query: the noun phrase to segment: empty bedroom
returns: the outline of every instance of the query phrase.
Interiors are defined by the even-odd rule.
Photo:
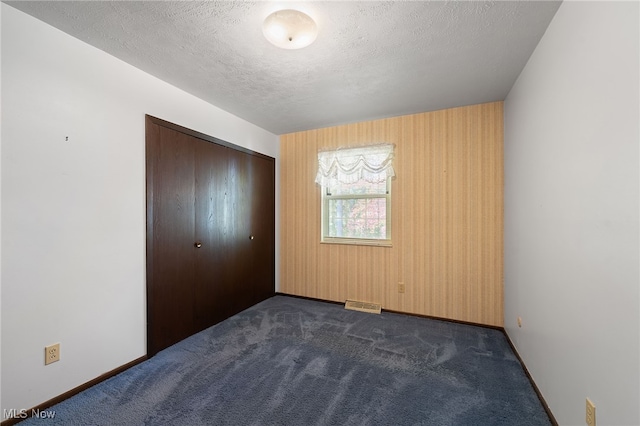
[[[65,425],[575,425],[640,426],[640,3],[636,1],[141,1],[4,1],[0,2],[0,424]]]

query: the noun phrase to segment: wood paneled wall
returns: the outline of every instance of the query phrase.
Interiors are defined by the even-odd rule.
[[[280,291],[284,293],[341,302],[349,299],[380,303],[386,309],[497,326],[503,326],[503,102],[490,103],[282,135],[280,144],[281,178],[281,212]],[[321,190],[314,182],[317,166],[317,151],[321,148],[368,144],[382,142],[394,142],[396,178],[392,181],[392,248],[381,247],[321,244]],[[405,283],[406,293],[398,293],[398,282]]]

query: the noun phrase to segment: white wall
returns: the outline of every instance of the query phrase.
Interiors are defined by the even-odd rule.
[[[2,252],[2,400],[0,409],[30,408],[141,356],[146,353],[145,270],[145,169],[144,114],[149,114],[277,158],[280,138],[163,82],[14,9],[1,4],[2,54]],[[44,367],[44,345],[61,342],[61,362]]]
[[[505,101],[505,324],[509,334],[558,421],[563,425],[585,425],[585,397],[595,402],[598,425],[640,425],[639,400],[640,361],[639,162],[639,76],[639,2],[565,2],[561,6],[531,58]],[[517,316],[523,317],[522,329],[516,326]]]
[[[2,99],[2,48],[1,50],[2,42],[2,9],[0,6],[0,99]],[[2,316],[0,310],[0,384],[2,381],[1,360],[2,346]],[[2,305],[2,273],[1,275],[2,267],[1,244],[0,245],[0,309]],[[2,227],[1,222],[1,193],[2,181],[1,177],[2,175],[1,160],[0,162],[0,243],[2,240],[2,235],[1,231]],[[2,143],[2,112],[1,101],[0,103],[0,157],[1,159]],[[0,411],[2,408],[2,386],[0,385]]]

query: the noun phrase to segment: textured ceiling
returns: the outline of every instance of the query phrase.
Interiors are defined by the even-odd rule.
[[[558,8],[559,2],[531,1],[406,1],[347,2],[145,1],[77,1],[11,1],[6,3],[229,112],[276,134],[280,134],[353,122],[501,100],[505,98]],[[313,44],[301,50],[281,50],[270,44],[262,34],[262,22],[272,11],[295,7],[316,19],[320,33]]]

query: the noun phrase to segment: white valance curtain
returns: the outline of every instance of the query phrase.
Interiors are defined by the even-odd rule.
[[[385,143],[373,145],[343,148],[318,152],[318,170],[315,182],[326,187],[331,187],[338,183],[345,184],[354,183],[362,179],[371,183],[380,183],[391,177],[396,176],[393,167],[394,144]]]

